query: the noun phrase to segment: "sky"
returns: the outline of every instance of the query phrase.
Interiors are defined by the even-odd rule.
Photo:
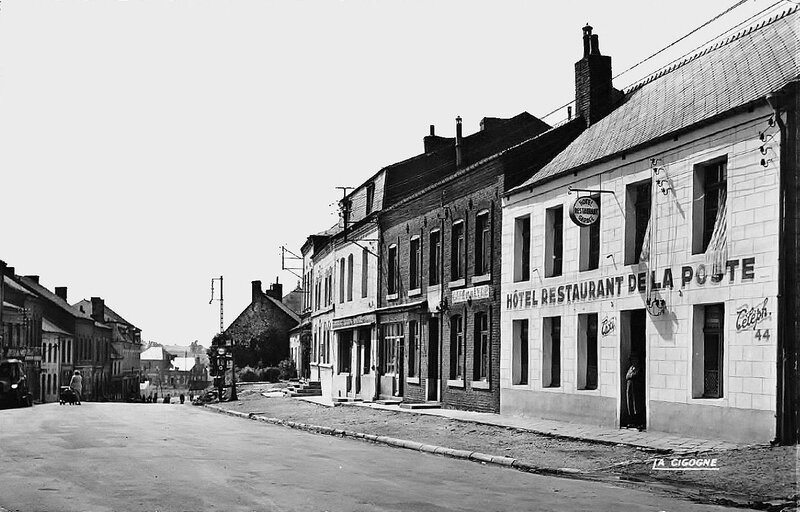
[[[288,293],[300,279],[281,268],[280,245],[298,254],[307,236],[336,224],[337,186],[357,186],[385,166],[420,153],[431,123],[439,136],[454,137],[456,116],[463,117],[465,135],[476,132],[482,117],[510,117],[526,110],[553,125],[567,116],[563,106],[574,98],[574,63],[582,57],[582,27],[588,22],[599,36],[601,54],[610,55],[615,76],[738,3],[733,0],[676,1],[453,1],[89,0],[3,0],[0,11],[0,258],[22,275],[38,275],[46,287],[67,286],[69,303],[96,296],[141,330],[144,340],[188,346],[194,339],[207,346],[219,327],[219,302],[211,303],[211,278],[224,276],[225,327],[250,303],[252,281],[281,282]],[[699,46],[752,15],[775,4],[774,0],[749,0],[695,34],[613,81],[621,89]],[[784,0],[772,12],[777,13],[794,5]]]

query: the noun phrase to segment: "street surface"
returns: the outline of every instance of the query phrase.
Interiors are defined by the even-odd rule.
[[[641,511],[724,510],[605,484],[543,476],[347,439],[313,434],[219,414],[191,405],[86,403],[81,406],[38,405],[32,408],[0,410],[0,510],[32,512],[88,511],[458,511]]]

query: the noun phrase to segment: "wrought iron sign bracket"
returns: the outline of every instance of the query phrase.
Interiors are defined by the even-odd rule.
[[[579,193],[581,192],[594,194],[597,193],[603,194],[601,193],[615,194],[614,190],[594,189],[573,188],[572,186],[568,186],[568,195],[574,192]]]

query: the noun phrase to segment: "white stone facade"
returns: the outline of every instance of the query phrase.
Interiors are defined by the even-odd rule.
[[[759,137],[772,111],[765,107],[739,114],[556,179],[506,198],[503,209],[502,278],[501,413],[553,418],[609,426],[620,425],[627,413],[625,374],[631,352],[639,353],[633,333],[648,298],[666,303],[662,315],[644,314],[643,409],[647,428],[695,436],[764,442],[775,435],[779,201],[778,158],[780,142],[777,133],[764,143]],[[721,275],[714,276],[708,255],[697,252],[703,196],[701,172],[708,163],[726,161],[727,253]],[[588,229],[574,225],[567,213],[577,194],[568,194],[568,187],[614,192],[600,194],[599,268],[584,271]],[[652,251],[647,261],[630,264],[633,246],[631,184],[652,183],[651,223]],[[552,267],[546,209],[563,206],[563,255],[561,275],[549,277]],[[711,351],[715,311],[722,311],[719,397],[708,397]],[[520,280],[520,221],[528,215],[530,220],[530,272],[527,280]],[[587,365],[593,366],[585,326],[590,314],[597,314],[596,377],[587,377]],[[549,338],[554,317],[560,317],[560,378],[552,385],[553,345]],[[522,355],[525,320],[527,324],[527,369]],[[596,378],[596,390],[586,383]]]

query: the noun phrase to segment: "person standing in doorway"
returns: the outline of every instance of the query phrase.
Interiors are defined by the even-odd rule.
[[[76,393],[77,397],[77,402],[79,405],[81,400],[82,394],[82,377],[79,370],[75,370],[71,378],[69,383],[69,387]]]
[[[641,374],[639,355],[632,355],[630,358],[630,364],[626,374],[626,399],[628,414],[628,426],[633,426],[641,429],[643,426],[643,422],[640,416],[639,404],[637,404],[636,396]]]

